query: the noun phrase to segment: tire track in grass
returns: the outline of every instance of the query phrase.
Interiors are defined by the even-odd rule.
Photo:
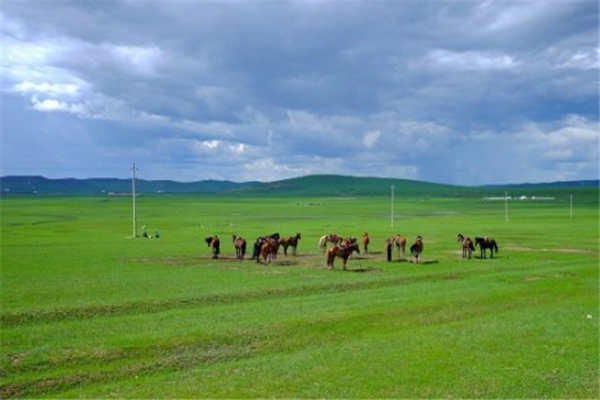
[[[305,321],[280,326],[274,325],[243,334],[213,337],[181,343],[144,347],[126,350],[114,350],[114,354],[109,354],[102,358],[82,358],[73,364],[72,360],[64,359],[60,365],[49,363],[39,369],[50,371],[61,366],[75,367],[97,363],[104,366],[104,370],[51,377],[45,377],[0,385],[0,398],[28,398],[48,395],[87,385],[103,383],[145,375],[152,375],[169,371],[182,371],[202,366],[247,359],[270,354],[299,351],[308,347],[321,346],[329,342],[337,342],[346,338],[356,340],[372,331],[374,326],[388,330],[428,328],[436,325],[460,322],[486,315],[491,311],[495,314],[533,307],[554,302],[571,301],[551,294],[532,299],[525,290],[506,303],[506,293],[486,294],[467,300],[416,307],[407,307],[373,313],[359,313],[332,318],[328,316],[309,323]],[[118,365],[111,368],[111,362],[122,362]],[[132,362],[122,366],[123,360]],[[454,310],[449,314],[448,309]]]
[[[251,301],[282,298],[291,296],[312,295],[372,289],[424,282],[439,282],[463,279],[473,276],[480,277],[486,275],[505,274],[509,272],[523,272],[522,268],[499,266],[495,268],[484,267],[458,271],[398,277],[392,279],[376,280],[365,282],[355,282],[337,283],[322,285],[304,285],[297,287],[268,289],[259,291],[225,294],[216,294],[178,299],[170,299],[152,302],[131,302],[109,305],[99,305],[56,310],[41,310],[0,315],[0,324],[3,328],[49,322],[55,322],[65,320],[81,320],[94,318],[160,312],[172,309],[192,308],[205,305],[224,304],[232,304]]]
[[[57,310],[37,311],[0,315],[0,324],[4,327],[77,319],[87,319],[99,317],[161,312],[166,310],[214,304],[229,304],[292,296],[320,294],[361,290],[408,284],[424,281],[434,282],[460,279],[464,278],[465,272],[446,272],[445,273],[411,276],[391,279],[362,282],[339,283],[323,285],[303,285],[298,287],[270,289],[251,292],[227,294],[216,294],[197,297],[150,302],[133,302],[111,305],[104,305]]]

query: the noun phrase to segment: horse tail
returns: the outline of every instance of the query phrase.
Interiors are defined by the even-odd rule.
[[[387,257],[387,261],[390,262],[392,261],[392,247],[391,243],[386,246]]]
[[[414,244],[410,247],[410,250],[411,254],[416,254],[414,253],[418,252],[418,247],[416,243]]]
[[[241,257],[243,258],[245,256],[247,243],[246,241],[242,241],[240,248],[241,246]]]

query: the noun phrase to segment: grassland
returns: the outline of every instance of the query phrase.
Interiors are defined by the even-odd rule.
[[[131,239],[130,202],[128,198],[4,198],[1,203],[0,334],[1,398],[510,398],[599,398],[599,354],[598,190],[580,190],[576,195],[574,218],[570,219],[566,193],[558,193],[556,202],[515,202],[510,205],[510,221],[505,223],[502,204],[471,198],[398,198],[394,230],[411,238],[422,234],[425,242],[424,262],[418,265],[407,261],[384,262],[382,241],[391,235],[388,197],[297,198],[188,196],[139,197],[139,224],[162,233],[161,240]],[[298,257],[282,257],[271,266],[236,260],[229,238],[233,232],[250,239],[277,231],[285,235],[302,232]],[[351,258],[348,271],[325,269],[325,259],[316,246],[319,235],[330,232],[358,235],[367,230],[372,238],[372,253]],[[494,260],[462,260],[455,238],[457,233],[494,236],[501,246]],[[223,240],[223,258],[213,262],[202,237],[217,233]]]

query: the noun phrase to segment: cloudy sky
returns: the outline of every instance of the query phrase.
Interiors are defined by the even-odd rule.
[[[315,173],[407,178],[459,184],[598,179],[599,133],[599,6],[597,1],[473,1],[451,2],[365,1],[114,1],[92,2],[82,1],[1,1],[2,74],[1,97],[1,174],[58,177],[128,177],[131,161],[139,164],[141,178],[190,181],[206,179],[255,180],[267,181]]]

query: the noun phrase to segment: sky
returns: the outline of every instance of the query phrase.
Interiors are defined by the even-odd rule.
[[[599,3],[595,1],[277,1],[6,1],[0,3],[2,57],[0,159],[0,175],[41,175],[52,178],[129,177],[133,161],[139,166],[138,176],[146,179],[270,181],[311,174],[333,174],[402,178],[466,185],[597,179],[599,155]]]

